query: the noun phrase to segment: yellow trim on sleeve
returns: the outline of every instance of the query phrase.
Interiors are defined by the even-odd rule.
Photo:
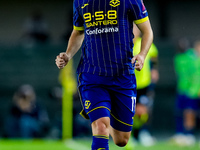
[[[97,107],[93,109],[86,113],[88,114],[93,111],[100,108],[105,108],[109,110],[110,112],[110,109],[104,106],[101,106]]]
[[[140,24],[147,21],[148,19],[149,21],[149,19],[148,15],[147,17],[140,19],[134,21],[135,24]]]
[[[119,122],[128,126],[132,126],[134,125],[128,124],[118,119],[111,113],[112,117]]]
[[[74,26],[74,29],[79,31],[83,31],[84,30],[84,26],[80,27],[78,27]]]

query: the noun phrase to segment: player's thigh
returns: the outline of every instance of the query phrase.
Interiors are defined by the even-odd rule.
[[[133,86],[135,82],[135,77],[134,75],[130,75],[130,76],[123,77],[119,77],[118,80],[120,82],[119,86],[117,86],[111,89],[110,93],[111,97],[111,126],[116,130],[124,132],[130,132],[132,129],[133,121],[133,117],[135,113],[136,97],[136,90],[135,86]],[[121,83],[121,87],[120,85]]]
[[[110,96],[107,90],[101,86],[100,82],[104,80],[103,78],[97,75],[96,75],[84,73],[79,77],[79,90],[81,97],[82,105],[85,113],[89,118],[91,122],[91,123],[100,118],[105,117],[110,117],[111,104],[110,97]]]

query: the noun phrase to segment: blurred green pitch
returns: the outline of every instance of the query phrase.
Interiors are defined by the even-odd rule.
[[[64,141],[48,140],[0,140],[0,150],[90,150],[91,140],[89,139],[78,139],[74,140],[70,140],[63,142]],[[189,147],[180,147],[173,145],[168,142],[158,142],[157,144],[151,147],[144,147],[140,145],[136,145],[134,149],[135,150],[196,150],[200,149],[200,146],[197,142],[195,146]],[[115,146],[113,142],[111,140],[110,145],[110,150],[123,150],[125,149]]]

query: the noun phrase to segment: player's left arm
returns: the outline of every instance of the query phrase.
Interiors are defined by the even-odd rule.
[[[141,48],[140,53],[132,58],[132,63],[135,63],[135,69],[139,71],[143,68],[144,61],[151,45],[153,40],[153,33],[150,22],[149,20],[148,20],[144,22],[139,24],[136,24],[140,31],[141,31],[142,35]]]

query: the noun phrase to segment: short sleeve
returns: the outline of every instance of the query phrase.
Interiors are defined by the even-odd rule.
[[[129,0],[130,2],[130,6],[131,12],[133,16],[133,19],[135,24],[139,24],[144,22],[148,20],[149,19],[148,17],[148,13],[145,6],[143,2],[143,0]]]
[[[84,22],[83,19],[79,12],[79,7],[77,3],[79,2],[76,0],[75,0],[73,4],[73,25],[75,30],[78,30],[83,31],[84,29],[84,24],[83,26]]]

